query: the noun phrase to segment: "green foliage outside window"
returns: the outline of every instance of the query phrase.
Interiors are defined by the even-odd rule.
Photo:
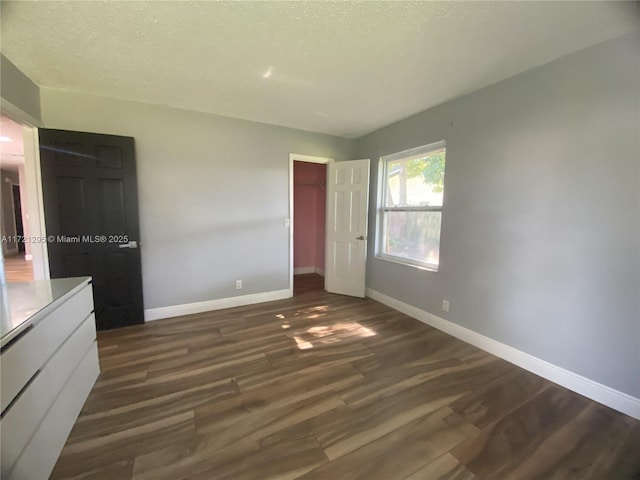
[[[407,164],[407,174],[408,178],[413,178],[422,177],[425,183],[432,186],[433,192],[443,192],[443,187],[445,164],[445,151],[443,151],[433,153],[425,157],[409,160]]]

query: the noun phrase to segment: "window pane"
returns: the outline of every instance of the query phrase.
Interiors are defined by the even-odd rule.
[[[385,232],[382,253],[437,265],[439,261],[440,229],[442,212],[384,212],[384,224]]]
[[[396,160],[387,161],[386,192],[385,206],[442,206],[445,157],[445,149],[440,149],[421,156]]]

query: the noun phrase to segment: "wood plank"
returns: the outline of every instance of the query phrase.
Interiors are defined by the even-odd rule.
[[[477,428],[469,424],[463,424],[455,426],[448,425],[444,420],[452,411],[447,407],[443,407],[376,438],[372,436],[358,448],[349,453],[321,466],[301,478],[305,480],[320,480],[332,478],[341,479],[384,480],[405,478],[417,468],[429,463],[469,436],[478,432]]]
[[[478,478],[463,466],[454,456],[449,453],[444,454],[404,479],[405,480],[475,480]]]
[[[528,402],[497,423],[482,431],[479,435],[466,441],[452,450],[452,454],[471,471],[482,478],[491,479],[504,479],[510,477],[526,460],[548,444],[548,438],[557,431],[562,429],[567,422],[573,422],[589,404],[587,400],[560,387],[553,385],[541,392]]]
[[[451,404],[451,408],[466,420],[483,429],[504,417],[550,385],[547,381],[533,374],[521,370],[514,366],[510,368],[507,374],[498,378],[494,381],[475,389],[470,393]]]
[[[34,280],[32,260],[25,260],[24,253],[20,254],[7,256],[4,259],[5,278],[7,282],[11,283],[16,282],[25,282]]]
[[[379,480],[578,479],[632,478],[640,473],[640,423],[562,388],[369,299],[357,299],[312,290],[290,299],[175,318],[99,333],[98,342],[103,371],[77,421],[53,473],[52,479],[118,478],[123,480],[240,479],[354,479]]]

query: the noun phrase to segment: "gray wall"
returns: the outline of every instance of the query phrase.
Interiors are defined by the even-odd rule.
[[[371,288],[545,360],[636,397],[640,397],[640,87],[639,36],[624,36],[563,58],[374,132],[358,141],[358,156],[372,158],[371,239],[375,222],[378,157],[439,140],[447,140],[447,155],[440,272],[433,273],[376,259],[371,241],[367,285]],[[440,310],[443,298],[452,302],[449,314]]]
[[[40,90],[38,86],[18,69],[4,56],[0,54],[0,94],[2,98],[18,109],[27,114],[39,123],[41,119]],[[21,113],[12,111],[8,113]],[[3,109],[9,106],[3,105]],[[23,118],[19,120],[27,120]]]
[[[351,157],[356,142],[341,138],[165,107],[98,97],[43,88],[41,94],[44,127],[134,136],[136,144],[141,225],[143,283],[146,308],[156,308],[284,289],[289,287],[289,234],[284,222],[288,215],[288,185],[289,152],[343,159]],[[235,279],[243,279],[244,290],[235,290]]]

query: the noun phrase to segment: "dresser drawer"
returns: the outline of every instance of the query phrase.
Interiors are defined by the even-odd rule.
[[[0,406],[3,412],[32,377],[43,367],[46,362],[75,328],[87,318],[93,310],[92,286],[89,284],[48,314],[3,351],[0,358],[1,379]]]
[[[43,420],[40,424],[24,450],[15,464],[12,472],[7,476],[5,480],[43,480],[49,478],[51,472],[81,410],[99,374],[99,368],[96,342],[94,342],[84,356]]]
[[[1,462],[3,478],[11,471],[20,454],[23,450],[45,416],[47,412],[90,348],[95,350],[96,340],[95,322],[94,315],[90,315],[71,336],[54,355],[21,395],[6,411],[1,421]]]

